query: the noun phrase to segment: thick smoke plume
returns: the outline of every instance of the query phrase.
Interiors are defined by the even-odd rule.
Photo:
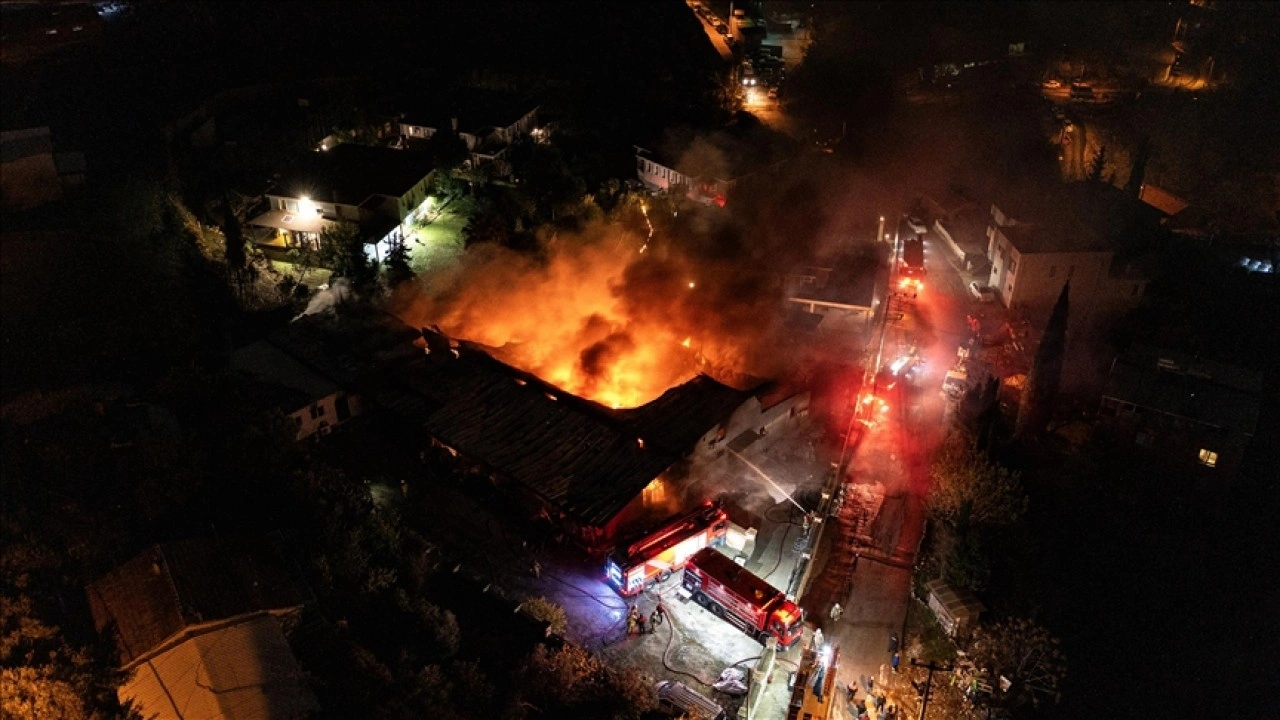
[[[436,326],[450,335],[491,347],[494,355],[572,393],[615,407],[639,406],[700,371],[741,387],[749,378],[781,379],[807,358],[784,327],[784,275],[798,265],[821,262],[835,251],[849,252],[874,239],[876,216],[890,206],[876,197],[886,190],[879,179],[833,165],[817,166],[803,159],[762,176],[762,182],[735,187],[727,209],[683,207],[676,216],[656,203],[650,209],[656,233],[650,240],[641,223],[594,222],[581,232],[545,238],[538,256],[486,244],[470,247],[455,266],[422,279],[410,297],[402,298],[396,312],[412,326]],[[717,154],[704,147],[702,161],[714,162]]]
[[[601,224],[576,235],[561,234],[546,244],[546,252],[537,257],[491,245],[472,246],[453,269],[422,281],[419,291],[398,313],[414,325],[437,325],[450,335],[490,346],[496,356],[569,391],[616,408],[640,405],[701,371],[723,378],[737,373],[768,374],[776,367],[770,345],[776,336],[777,289],[768,275],[746,272],[727,260],[697,259],[623,229],[619,224]]]

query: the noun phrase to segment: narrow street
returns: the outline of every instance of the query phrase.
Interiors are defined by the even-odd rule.
[[[845,478],[845,501],[814,559],[821,564],[801,601],[813,623],[822,628],[825,638],[842,651],[837,683],[842,687],[858,684],[863,676],[873,676],[879,684],[889,670],[891,635],[903,635],[917,550],[923,534],[932,455],[945,437],[949,413],[941,383],[948,367],[955,362],[957,348],[967,342],[966,318],[979,304],[964,291],[969,280],[952,262],[937,237],[926,235],[924,287],[914,299],[906,299],[901,320],[891,321],[885,332],[883,366],[915,350],[923,362],[912,378],[876,391],[888,408],[857,424]],[[850,717],[842,701],[836,717]],[[843,612],[833,616],[832,607],[838,602]]]

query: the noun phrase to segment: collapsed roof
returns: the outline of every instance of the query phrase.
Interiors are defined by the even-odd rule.
[[[752,395],[700,375],[636,409],[614,410],[572,395],[529,374],[498,361],[474,344],[459,342],[426,329],[427,353],[398,370],[400,389],[385,391],[377,400],[386,407],[421,424],[433,438],[500,475],[515,481],[555,508],[588,526],[602,526],[623,509],[649,482],[689,453],[703,435],[724,421]]]

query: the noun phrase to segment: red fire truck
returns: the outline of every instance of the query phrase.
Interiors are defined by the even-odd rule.
[[[775,637],[780,648],[789,648],[802,637],[804,615],[803,610],[780,591],[718,551],[708,548],[700,551],[686,562],[683,578],[683,587],[691,593],[694,600],[714,614],[734,625],[763,644],[770,637]]]
[[[918,238],[906,238],[903,242],[903,250],[901,268],[902,275],[909,276],[916,276],[923,275],[925,271],[924,264],[924,245],[922,240]]]
[[[701,549],[723,544],[727,531],[728,519],[724,511],[718,506],[708,503],[685,515],[674,517],[655,530],[624,547],[615,550],[608,555],[606,562],[607,577],[623,596],[635,595],[654,582],[663,582],[675,571],[683,567],[687,559]]]

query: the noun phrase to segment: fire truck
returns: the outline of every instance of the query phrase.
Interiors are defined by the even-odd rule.
[[[776,638],[780,648],[787,649],[802,638],[804,611],[780,591],[715,549],[705,548],[689,559],[684,568],[683,587],[690,592],[694,600],[715,615],[734,625],[763,644],[770,637]]]
[[[924,274],[924,245],[922,240],[918,238],[906,238],[903,242],[903,247],[901,269],[902,274],[906,276],[916,276]]]
[[[727,531],[728,521],[726,513],[718,506],[708,503],[685,515],[674,517],[655,530],[626,546],[610,553],[606,560],[606,571],[608,579],[623,596],[636,595],[652,583],[665,581],[675,571],[683,567],[687,559],[701,549],[723,544]]]

